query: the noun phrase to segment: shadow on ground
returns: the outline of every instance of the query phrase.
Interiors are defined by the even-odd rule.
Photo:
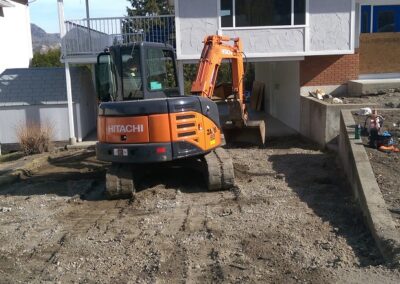
[[[105,192],[105,174],[111,163],[105,163],[97,160],[94,151],[77,151],[56,157],[50,157],[47,165],[43,166],[37,173],[23,177],[21,181],[0,189],[0,195],[28,196],[35,195],[53,194],[66,197],[78,197],[83,200],[102,200],[106,199]],[[169,167],[153,165],[154,166],[144,166],[137,170],[140,174],[135,173],[135,186],[137,192],[151,188],[160,187],[173,190],[178,189],[183,192],[188,193],[193,193],[207,191],[206,185],[202,173],[192,170],[180,167]]]
[[[278,149],[287,149],[295,147],[303,149],[316,150],[320,149],[317,145],[306,138],[302,136],[298,135],[291,135],[293,136],[270,138],[268,138],[263,146],[247,143],[229,143],[222,147],[229,149],[269,149],[273,150]]]
[[[360,265],[364,267],[371,265],[378,265],[383,263],[383,260],[368,229],[365,225],[362,215],[354,201],[344,175],[336,165],[334,154],[320,152],[320,154],[293,154],[273,155],[268,158],[272,162],[273,168],[277,174],[283,175],[288,185],[299,197],[304,202],[324,221],[328,222],[336,229],[336,233],[344,237],[352,248],[360,261]]]

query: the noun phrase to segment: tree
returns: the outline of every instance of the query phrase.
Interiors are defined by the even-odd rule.
[[[126,0],[131,3],[131,8],[127,7],[128,16],[144,16],[159,15],[163,15],[172,14],[173,12],[173,8],[169,6],[168,1],[166,0]]]
[[[35,52],[33,56],[33,58],[31,62],[31,67],[59,67],[63,66],[60,60],[61,53],[60,49],[52,49],[54,50],[50,50],[46,53],[41,54],[40,52]]]
[[[123,36],[122,40],[124,43],[144,41],[167,42],[171,44],[175,43],[170,41],[173,36],[174,26],[174,19],[169,17],[167,18],[153,17],[145,19],[140,18],[140,16],[149,16],[168,15],[173,14],[173,7],[170,7],[167,0],[128,0],[132,7],[127,7],[128,18],[124,19],[122,25],[122,30]]]

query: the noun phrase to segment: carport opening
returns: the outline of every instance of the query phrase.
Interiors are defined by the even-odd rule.
[[[244,94],[246,99],[247,108],[249,112],[250,120],[266,120],[266,133],[267,139],[274,137],[295,135],[299,132],[300,92],[299,61],[279,61],[275,62],[250,59],[245,63],[244,90]],[[218,72],[216,88],[213,95],[220,96],[219,93],[228,93],[232,91],[232,80],[230,62],[227,60],[222,63]],[[185,94],[190,94],[191,86],[196,77],[197,69],[197,64],[184,63],[184,84]]]

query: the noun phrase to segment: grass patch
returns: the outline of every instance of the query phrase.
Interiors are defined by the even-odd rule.
[[[11,153],[5,154],[0,156],[0,163],[2,163],[14,161],[19,159],[25,156],[24,155],[22,152],[13,152]]]

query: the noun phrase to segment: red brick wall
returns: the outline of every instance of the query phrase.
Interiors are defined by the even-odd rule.
[[[350,80],[358,79],[359,71],[359,53],[349,55],[318,56],[305,57],[305,60],[300,62],[300,80],[301,86],[312,86],[335,85],[339,85],[346,84]]]

